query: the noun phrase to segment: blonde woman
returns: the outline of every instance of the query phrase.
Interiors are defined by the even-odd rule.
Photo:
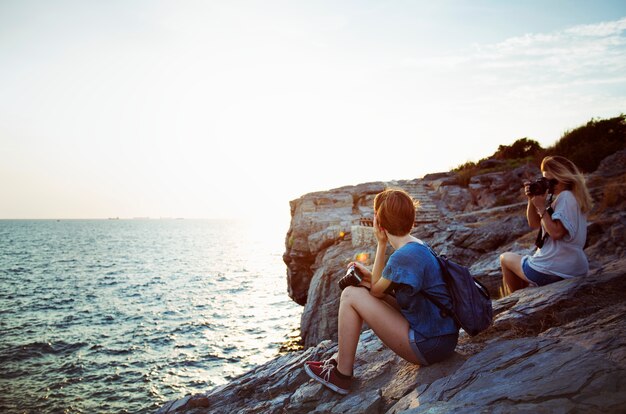
[[[544,178],[548,180],[548,191],[541,195],[531,190],[531,183],[525,183],[525,192],[528,198],[526,217],[531,228],[542,229],[537,239],[537,249],[532,256],[508,252],[501,255],[500,259],[505,293],[510,293],[529,286],[542,286],[569,278],[585,276],[589,270],[588,261],[583,249],[586,241],[587,229],[586,214],[592,209],[592,202],[583,176],[574,163],[562,156],[549,156],[542,159],[541,170]]]

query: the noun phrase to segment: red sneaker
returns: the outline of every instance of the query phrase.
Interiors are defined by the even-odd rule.
[[[347,395],[353,378],[343,375],[338,371],[335,360],[331,358],[323,363],[319,362],[317,364],[313,364],[314,361],[307,361],[304,366],[306,373],[312,378],[334,391],[343,395]]]

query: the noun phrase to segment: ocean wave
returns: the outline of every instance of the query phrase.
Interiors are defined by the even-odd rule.
[[[102,355],[116,356],[123,355],[127,355],[131,354],[136,350],[131,347],[127,348],[117,349],[106,348],[102,347],[99,351]]]
[[[99,269],[107,269],[116,266],[116,264],[114,263],[103,263],[97,262],[95,263],[90,263],[86,265],[86,268],[90,270]]]
[[[67,264],[72,263],[78,263],[78,259],[74,258],[70,258],[72,259],[63,259],[55,260],[53,263]]]
[[[18,275],[21,274],[30,273],[32,270],[28,268],[21,267],[17,266],[19,267],[15,267],[6,269],[6,271],[10,274]]]
[[[89,345],[85,342],[68,343],[61,341],[56,342],[36,342],[19,345],[14,345],[0,351],[0,363],[9,362],[16,362],[34,358],[39,358],[48,355],[64,356],[71,354]]]

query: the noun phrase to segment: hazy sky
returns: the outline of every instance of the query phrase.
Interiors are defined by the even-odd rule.
[[[372,181],[416,178],[492,154],[498,146],[526,136],[550,146],[567,130],[582,125],[593,117],[612,117],[626,111],[626,2],[622,1],[194,1],[110,1],[0,0],[0,218],[227,217],[289,215],[289,201],[309,192]]]

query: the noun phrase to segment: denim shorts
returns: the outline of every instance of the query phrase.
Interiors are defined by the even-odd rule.
[[[456,333],[427,338],[411,329],[409,329],[409,342],[421,366],[426,366],[443,360],[449,357],[454,353],[458,340],[458,330]]]
[[[542,286],[557,282],[563,280],[561,277],[540,272],[533,269],[528,263],[528,256],[522,257],[522,269],[524,274],[527,279],[534,283],[538,286]]]

